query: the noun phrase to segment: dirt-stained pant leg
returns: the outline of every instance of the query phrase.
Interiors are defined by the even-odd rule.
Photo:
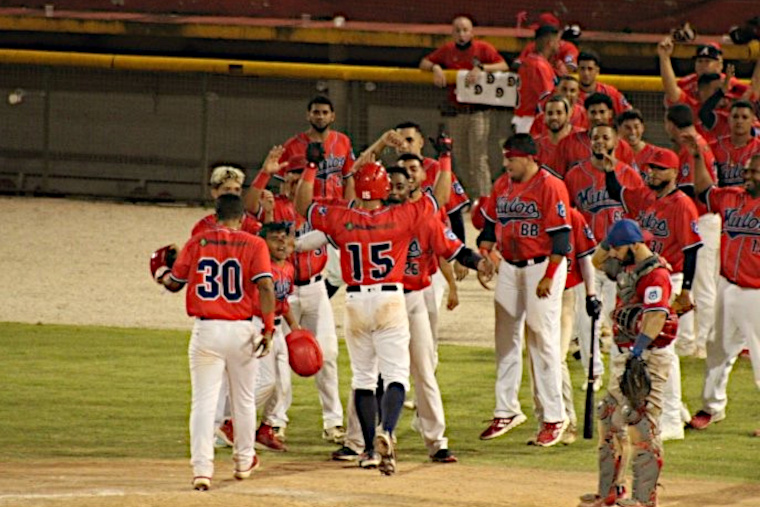
[[[599,441],[598,445],[599,455],[599,475],[598,492],[599,496],[605,499],[605,504],[610,505],[617,498],[618,492],[623,486],[628,456],[628,438],[626,425],[617,399],[608,392],[599,403],[597,409]],[[614,377],[610,382],[617,382]]]

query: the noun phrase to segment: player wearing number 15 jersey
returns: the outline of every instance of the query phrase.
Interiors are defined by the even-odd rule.
[[[390,181],[384,167],[376,163],[368,163],[361,166],[354,177],[358,201],[351,207],[312,203],[315,171],[310,165],[303,173],[296,197],[296,210],[305,215],[313,228],[324,232],[341,253],[342,276],[347,285],[345,329],[353,376],[352,381],[357,412],[365,443],[365,451],[358,463],[378,462],[382,473],[389,475],[395,473],[396,466],[392,438],[409,384],[409,328],[402,286],[406,256],[412,236],[422,223],[438,211],[438,202],[448,202],[451,183],[450,140],[445,139],[447,154],[441,157],[441,172],[434,188],[435,197],[427,195],[415,202],[392,207],[382,205],[389,193]],[[382,410],[381,432],[375,435],[377,409],[375,395],[378,373],[382,375],[386,387]]]
[[[230,387],[233,415],[235,421],[233,459],[235,463],[235,478],[242,479],[250,477],[252,470],[259,465],[253,448],[256,414],[254,391],[258,366],[257,356],[265,355],[271,345],[274,328],[274,291],[269,253],[265,241],[240,230],[243,217],[243,203],[239,196],[227,194],[219,197],[216,203],[217,227],[192,237],[179,254],[170,275],[161,277],[158,282],[174,293],[187,284],[186,302],[188,315],[196,318],[189,347],[192,399],[190,426],[191,463],[194,470],[194,489],[209,489],[214,470],[214,417],[223,376],[226,372]]]

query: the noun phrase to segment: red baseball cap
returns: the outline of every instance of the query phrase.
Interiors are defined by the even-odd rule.
[[[556,28],[560,28],[560,22],[558,18],[553,14],[549,12],[545,12],[540,14],[538,18],[538,22],[531,24],[528,28],[532,30],[536,30],[542,26],[552,26]]]
[[[680,165],[680,161],[678,155],[670,149],[662,148],[657,148],[652,157],[648,160],[647,164],[650,168],[657,169],[677,169]]]

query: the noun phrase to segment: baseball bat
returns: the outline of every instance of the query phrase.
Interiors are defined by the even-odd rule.
[[[584,420],[584,424],[583,435],[584,439],[591,439],[593,436],[594,412],[594,368],[595,334],[595,330],[597,318],[593,316],[591,324],[591,339],[588,374],[586,394]]]

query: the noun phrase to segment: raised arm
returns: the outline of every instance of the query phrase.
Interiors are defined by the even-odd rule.
[[[673,39],[669,36],[659,43],[657,49],[660,66],[660,72],[665,92],[666,98],[670,103],[677,103],[680,97],[680,91],[672,64],[671,59],[674,47]]]
[[[709,188],[714,183],[705,164],[705,161],[696,139],[693,135],[687,133],[683,133],[681,139],[683,144],[685,144],[693,156],[695,165],[694,170],[694,191],[696,196],[698,196]]]
[[[298,184],[295,199],[295,206],[296,210],[300,215],[305,216],[308,209],[313,200],[314,188],[314,182],[316,178],[317,167],[313,163],[309,163],[303,173]]]
[[[269,152],[259,172],[253,181],[249,190],[245,196],[245,206],[247,211],[256,215],[259,211],[260,202],[262,193],[265,189],[272,175],[276,174],[287,166],[287,162],[280,163],[279,160],[282,156],[284,152],[284,148],[279,145],[275,145]]]

